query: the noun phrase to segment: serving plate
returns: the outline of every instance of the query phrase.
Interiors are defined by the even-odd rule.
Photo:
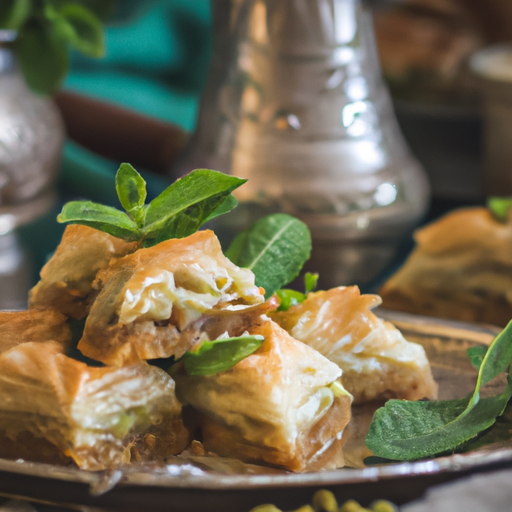
[[[512,426],[512,413],[505,414],[491,431],[471,446],[471,451],[424,461],[369,466],[364,442],[367,426],[375,409],[374,405],[355,407],[345,452],[348,467],[336,470],[302,474],[293,474],[242,464],[219,458],[175,457],[165,466],[129,469],[98,473],[85,472],[74,468],[18,461],[0,460],[0,495],[62,505],[77,510],[106,509],[126,512],[142,510],[184,512],[199,512],[226,510],[233,512],[247,512],[256,505],[270,502],[285,510],[291,510],[309,502],[313,493],[320,488],[332,489],[339,501],[355,499],[365,505],[378,498],[389,499],[398,504],[403,504],[421,496],[428,487],[473,473],[512,466]],[[466,355],[467,348],[479,344],[488,345],[500,330],[491,326],[479,326],[387,311],[376,311],[379,315],[394,322],[408,339],[422,344],[427,351],[440,392],[440,399],[462,397],[473,390],[476,379],[476,372]],[[486,392],[492,393],[502,386],[504,380],[497,379]]]

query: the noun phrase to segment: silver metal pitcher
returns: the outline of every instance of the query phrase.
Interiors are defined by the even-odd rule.
[[[181,173],[200,167],[212,168],[249,179],[237,193],[240,204],[234,214],[219,218],[216,230],[225,241],[257,219],[271,212],[286,212],[305,220],[313,235],[313,255],[308,268],[319,272],[321,287],[352,283],[365,284],[376,278],[389,264],[403,240],[419,222],[427,208],[429,188],[425,174],[406,146],[397,124],[388,92],[381,77],[371,17],[358,0],[213,0],[215,43],[211,75],[201,106],[197,129],[188,152],[176,172]]]

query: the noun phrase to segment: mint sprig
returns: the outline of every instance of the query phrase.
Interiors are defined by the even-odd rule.
[[[264,337],[260,335],[246,336],[235,337],[203,342],[198,348],[186,352],[180,359],[183,363],[185,369],[190,376],[204,376],[213,375],[227,370],[231,368],[239,362],[253,353],[260,347],[264,340]]]
[[[287,214],[273,214],[261,219],[249,228],[238,235],[226,252],[226,256],[236,265],[250,269],[255,275],[255,283],[265,289],[265,298],[272,296],[276,291],[289,283],[298,276],[305,262],[309,259],[311,251],[311,237],[308,227],[301,221]]]
[[[375,456],[392,460],[415,460],[455,452],[494,424],[497,417],[503,414],[512,393],[512,327],[512,321],[496,338],[484,355],[482,350],[478,349],[470,352],[470,359],[479,370],[475,391],[467,397],[458,400],[413,402],[397,400],[389,400],[385,406],[377,410],[374,416],[366,438],[366,445]],[[509,368],[509,372],[506,389],[500,394],[482,399],[480,395],[481,387]]]
[[[11,30],[17,32],[17,37],[11,46],[19,58],[21,70],[28,85],[35,91],[42,94],[51,94],[60,87],[69,70],[69,51],[74,49],[89,57],[100,58],[105,54],[104,34],[102,23],[98,15],[104,8],[98,9],[96,3],[85,0],[0,0],[0,29]],[[112,0],[104,0],[105,5],[113,4]]]
[[[113,207],[87,201],[72,201],[66,204],[56,219],[61,223],[80,224],[92,227],[128,241],[136,241],[142,247],[149,247],[170,238],[182,238],[192,234],[213,217],[226,213],[236,206],[236,200],[231,199],[231,192],[243,184],[245,180],[215,171],[203,169],[193,171],[171,185],[146,206],[146,183],[140,175],[130,164],[124,163],[119,168],[116,175],[116,190],[124,212]]]

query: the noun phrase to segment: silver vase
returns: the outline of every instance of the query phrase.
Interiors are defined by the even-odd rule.
[[[30,263],[30,256],[19,242],[16,229],[41,217],[54,205],[56,200],[55,183],[58,174],[61,151],[64,140],[64,126],[57,108],[50,99],[37,96],[27,88],[16,63],[15,57],[9,46],[16,35],[14,32],[0,30],[0,290],[0,308],[18,309],[26,304],[27,292],[31,285],[33,270]]]
[[[311,228],[314,249],[309,268],[320,272],[320,286],[370,282],[380,275],[393,258],[404,239],[419,222],[428,207],[429,189],[425,174],[406,146],[397,124],[387,89],[382,81],[371,17],[358,0],[213,0],[215,44],[210,78],[201,106],[197,129],[185,158],[174,172],[181,173],[199,167],[208,167],[246,178],[248,182],[237,193],[240,204],[234,214],[219,218],[216,230],[226,242],[237,232],[265,214],[285,211],[300,218]]]

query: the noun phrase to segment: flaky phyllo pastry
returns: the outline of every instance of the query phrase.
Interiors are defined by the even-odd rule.
[[[189,442],[188,433],[181,421],[181,406],[174,396],[174,382],[168,374],[158,368],[142,363],[121,368],[93,368],[64,355],[60,344],[50,341],[41,343],[31,342],[22,344],[0,354],[0,457],[25,457],[30,460],[61,462],[72,459],[83,469],[99,470],[136,460],[151,460],[182,452]]]
[[[92,285],[98,271],[108,266],[113,260],[134,250],[136,244],[125,242],[108,234],[86,226],[78,225],[71,225],[66,227],[63,237],[55,253],[41,271],[41,279],[30,292],[29,303],[30,308],[39,306],[53,309],[73,318],[83,318],[87,313],[95,294]]]
[[[335,363],[343,370],[342,381],[347,390],[354,396],[354,401],[358,403],[379,398],[396,398],[414,400],[425,398],[437,398],[437,385],[433,379],[428,359],[422,346],[407,341],[397,328],[377,317],[371,310],[382,302],[378,295],[361,295],[357,286],[336,288],[309,294],[304,303],[291,307],[288,311],[272,313],[272,318],[297,339],[307,344]]]
[[[31,292],[29,311],[0,314],[0,456],[58,463],[74,462],[81,468],[95,470],[114,467],[135,461],[164,460],[168,456],[181,453],[194,436],[212,453],[301,472],[343,466],[342,450],[353,398],[362,401],[385,397],[416,399],[435,397],[436,389],[423,348],[405,340],[397,329],[378,318],[369,310],[380,302],[378,296],[361,296],[356,286],[313,293],[301,304],[283,312],[274,312],[280,303],[276,295],[266,302],[251,270],[238,267],[225,257],[214,233],[208,230],[143,249],[87,227],[68,226],[59,247],[42,271],[40,281]],[[212,347],[241,346],[249,340],[255,345],[240,357],[230,351],[213,372],[196,373],[186,363],[195,357],[216,353]],[[91,366],[66,355],[70,341],[70,318],[75,330],[85,316],[84,327],[78,345],[80,353],[106,366]],[[168,373],[151,364],[152,360],[166,358]],[[182,404],[186,405],[186,428],[182,420]]]
[[[296,472],[310,469],[339,467],[343,465],[342,438],[343,431],[349,420],[352,398],[339,382],[340,368],[306,345],[294,339],[275,323],[264,317],[259,324],[250,330],[251,334],[262,334],[265,340],[259,349],[227,371],[212,376],[189,376],[181,369],[174,374],[177,384],[178,398],[184,403],[192,405],[201,415],[200,425],[205,448],[221,455],[240,458],[245,461],[273,464]]]
[[[67,348],[71,339],[71,333],[67,317],[64,315],[50,309],[39,308],[35,308],[25,311],[0,311],[0,354],[23,343],[30,342],[45,342],[49,340],[53,340],[61,344],[63,349]]]
[[[503,223],[496,220],[487,208],[465,208],[450,213],[433,223],[415,232],[416,247],[400,270],[388,280],[380,291],[386,308],[471,322],[483,322],[505,327],[512,316],[512,225],[510,220]]]
[[[264,300],[262,292],[254,283],[254,276],[251,271],[237,267],[224,256],[218,240],[211,230],[196,233],[184,239],[172,239],[146,249],[141,249],[118,260],[98,274],[94,286],[100,290],[90,310],[78,348],[83,354],[106,364],[119,366],[137,361],[183,355],[196,341],[207,335],[205,325],[215,321],[219,315],[231,316],[241,314],[252,307],[257,310]],[[245,327],[239,332],[229,332],[232,337],[243,333]]]

